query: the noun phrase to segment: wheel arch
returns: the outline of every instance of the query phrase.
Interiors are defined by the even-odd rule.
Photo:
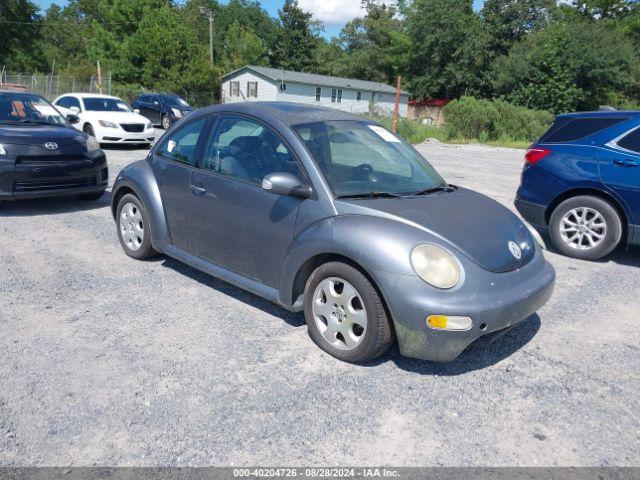
[[[566,191],[556,197],[549,204],[545,212],[545,220],[548,225],[554,210],[563,202],[571,198],[579,196],[593,196],[606,201],[611,204],[620,216],[622,225],[622,234],[621,238],[623,242],[628,243],[630,216],[626,210],[622,201],[612,194],[600,189],[589,187],[573,189]]]

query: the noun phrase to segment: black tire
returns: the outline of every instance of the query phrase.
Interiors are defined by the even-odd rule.
[[[151,242],[150,225],[150,221],[145,207],[135,195],[130,194],[126,194],[119,200],[116,212],[116,225],[118,238],[123,249],[127,255],[133,258],[141,260],[148,259],[158,255],[158,253],[153,248]],[[141,243],[137,249],[128,246],[123,237],[120,221],[123,208],[128,204],[133,204],[141,214],[144,234]]]
[[[78,198],[82,200],[93,201],[100,199],[103,195],[105,191],[104,189],[97,192],[82,194],[78,195]]]
[[[91,125],[89,124],[85,124],[83,128],[83,132],[90,136],[95,138],[95,134],[93,129]]]
[[[393,342],[394,336],[386,310],[377,291],[368,278],[359,271],[351,266],[341,262],[329,262],[318,267],[310,276],[306,283],[304,295],[304,313],[310,336],[321,349],[333,356],[343,361],[353,363],[361,363],[370,361],[380,356],[386,352]],[[345,280],[353,286],[362,300],[367,317],[367,326],[360,344],[352,350],[341,350],[335,347],[325,339],[316,324],[312,308],[314,292],[320,283],[330,277],[337,277]]]
[[[577,196],[566,200],[556,207],[551,216],[549,224],[549,235],[555,247],[564,255],[585,260],[597,260],[609,254],[620,244],[623,228],[621,217],[615,207],[605,200],[595,196]],[[588,242],[584,241],[585,249],[574,248],[569,241],[563,239],[561,230],[563,217],[576,208],[587,208],[600,214],[604,219],[606,228],[602,241],[593,247],[588,247]],[[603,233],[600,228],[597,233]]]
[[[161,124],[162,128],[166,130],[169,129],[171,125],[171,121],[169,116],[167,115],[169,114],[163,114],[161,118]]]

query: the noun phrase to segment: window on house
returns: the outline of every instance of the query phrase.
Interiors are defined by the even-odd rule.
[[[317,87],[316,90],[316,101],[319,102],[321,101],[322,88],[321,87]]]
[[[247,97],[249,98],[258,96],[258,82],[256,81],[254,82],[247,82]]]
[[[362,99],[362,93],[363,92],[359,91],[357,93],[357,101],[361,101]]]
[[[287,87],[286,83],[282,82],[280,85],[280,90],[281,92],[285,92],[287,88]]]
[[[337,95],[337,91],[336,89],[332,89],[331,102],[334,103],[336,102]]]
[[[235,97],[241,96],[240,95],[240,82],[238,81],[231,81],[230,84],[230,96]]]
[[[343,91],[342,89],[338,89],[337,96],[337,103],[341,103],[342,99]]]

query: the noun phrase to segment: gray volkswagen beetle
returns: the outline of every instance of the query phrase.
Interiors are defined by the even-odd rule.
[[[544,258],[536,233],[506,208],[475,192],[449,184],[412,147],[378,124],[340,111],[290,103],[246,103],[219,105],[200,110],[170,129],[144,159],[121,170],[112,190],[112,209],[120,242],[127,255],[140,260],[162,253],[274,302],[291,311],[304,313],[311,338],[326,352],[346,362],[364,362],[382,355],[397,338],[402,355],[436,361],[452,361],[477,338],[506,330],[530,316],[546,303],[553,290],[555,271]]]

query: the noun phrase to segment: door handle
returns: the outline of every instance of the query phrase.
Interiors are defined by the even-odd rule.
[[[203,195],[206,193],[206,189],[204,187],[195,185],[191,185],[190,188],[193,194],[198,196]]]
[[[626,167],[634,167],[639,165],[636,161],[624,159],[615,159],[613,162],[618,165]]]

